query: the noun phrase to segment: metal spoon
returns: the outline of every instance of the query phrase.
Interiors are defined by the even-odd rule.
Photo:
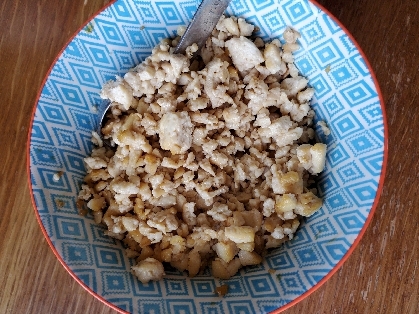
[[[187,47],[195,43],[198,45],[198,51],[203,47],[207,39],[211,34],[214,28],[231,1],[232,0],[202,0],[194,16],[174,50],[174,54],[184,54]],[[102,130],[102,124],[106,113],[110,107],[111,103],[108,99],[103,100],[98,109],[99,120],[96,129],[97,134],[101,137],[105,145],[110,146],[110,141],[103,139]]]

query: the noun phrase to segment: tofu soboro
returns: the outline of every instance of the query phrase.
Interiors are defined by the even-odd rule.
[[[108,235],[123,241],[127,245],[126,253],[139,263],[131,268],[140,281],[160,280],[164,275],[164,262],[194,277],[208,265],[214,277],[226,279],[236,274],[242,266],[260,264],[267,249],[277,247],[293,237],[300,223],[299,218],[312,215],[323,204],[312,187],[312,176],[321,172],[325,165],[326,145],[314,142],[313,118],[315,113],[309,106],[315,90],[307,86],[307,79],[300,75],[294,63],[293,52],[298,49],[299,33],[291,28],[284,30],[284,44],[277,39],[267,43],[252,36],[255,27],[240,18],[222,16],[202,51],[200,60],[190,60],[199,47],[191,45],[184,56],[171,53],[181,37],[165,40],[155,47],[147,59],[124,75],[103,85],[101,97],[112,101],[111,111],[102,132],[114,145],[114,149],[104,146],[99,136],[94,133],[93,140],[96,145],[90,157],[85,158],[87,173],[79,198],[92,212],[97,223],[106,224]]]

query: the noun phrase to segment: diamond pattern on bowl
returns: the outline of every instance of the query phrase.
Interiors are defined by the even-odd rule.
[[[188,23],[200,2],[196,0],[162,1],[118,0],[92,19],[70,42],[54,64],[41,91],[35,111],[30,142],[30,164],[31,188],[38,215],[55,250],[71,271],[89,289],[108,302],[123,310],[135,313],[243,313],[268,312],[292,302],[327,276],[348,251],[364,226],[377,193],[384,157],[384,118],[378,92],[367,64],[349,36],[334,20],[308,0],[233,0],[226,13],[240,16],[260,27],[257,35],[266,40],[276,38],[283,40],[282,33],[288,24],[302,33],[301,48],[296,54],[296,64],[302,74],[308,77],[310,85],[316,89],[313,105],[318,119],[324,119],[331,128],[332,134],[326,137],[317,127],[319,137],[328,145],[326,170],[319,178],[319,191],[324,200],[323,208],[305,221],[293,240],[269,253],[262,265],[246,268],[229,280],[213,279],[208,271],[194,278],[186,278],[179,271],[169,270],[163,281],[142,284],[128,271],[133,261],[125,257],[121,243],[105,236],[101,227],[94,224],[93,217],[79,217],[75,202],[84,173],[83,158],[91,152],[90,133],[99,118],[93,107],[98,106],[100,86],[117,75],[122,75],[130,68],[147,57],[153,48],[161,39],[174,35],[177,27]],[[223,284],[230,285],[230,293],[223,299],[214,294],[215,287]],[[53,176],[63,170],[58,182]]]

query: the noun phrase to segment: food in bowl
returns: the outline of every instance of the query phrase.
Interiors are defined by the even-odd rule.
[[[95,146],[90,157],[85,158],[87,173],[79,195],[80,205],[85,202],[93,214],[96,222],[107,225],[106,234],[126,243],[126,254],[138,262],[132,269],[137,278],[144,283],[164,277],[164,262],[193,277],[209,265],[215,278],[229,279],[242,267],[261,263],[266,250],[277,247],[294,236],[302,216],[309,216],[322,206],[322,201],[316,194],[312,178],[323,170],[325,165],[326,144],[314,143],[313,117],[314,113],[309,104],[315,90],[307,85],[308,80],[298,74],[292,53],[298,49],[299,32],[289,27],[284,31],[284,45],[277,39],[265,44],[260,38],[251,38],[255,27],[240,18],[222,16],[201,53],[202,60],[191,60],[198,48],[195,44],[189,47],[184,55],[171,54],[180,37],[164,40],[153,49],[151,56],[124,75],[106,83],[102,88],[101,97],[112,101],[111,112],[102,130],[105,139],[109,139],[114,147],[108,147],[96,133],[93,137]]]

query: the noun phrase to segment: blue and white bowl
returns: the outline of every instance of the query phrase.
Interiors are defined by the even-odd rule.
[[[292,26],[301,33],[301,48],[295,55],[296,65],[316,91],[313,103],[317,119],[326,121],[332,132],[327,138],[319,128],[317,133],[320,140],[328,145],[326,168],[318,182],[319,195],[324,198],[324,205],[316,214],[305,220],[293,240],[270,253],[261,265],[245,268],[229,280],[215,279],[207,272],[194,278],[188,278],[180,272],[167,272],[167,276],[159,282],[141,283],[129,271],[134,261],[125,257],[121,243],[104,235],[104,228],[95,224],[91,216],[80,216],[76,207],[76,200],[85,171],[82,159],[91,153],[91,131],[95,128],[98,118],[96,109],[100,101],[99,92],[103,83],[126,71],[146,58],[161,39],[172,36],[179,25],[187,25],[201,1],[195,0],[169,0],[165,1],[119,0],[108,6],[80,29],[58,56],[46,77],[35,106],[28,145],[30,185],[35,211],[43,231],[56,256],[75,279],[87,290],[110,306],[122,312],[141,313],[259,313],[285,310],[312,292],[328,279],[348,257],[358,243],[371,219],[382,188],[387,155],[387,129],[383,101],[374,75],[364,55],[354,40],[337,20],[315,2],[306,0],[233,0],[227,10],[228,14],[243,17],[260,28],[257,35],[266,40],[280,37],[286,26]],[[223,299],[214,294],[215,287],[228,283],[229,291]]]

